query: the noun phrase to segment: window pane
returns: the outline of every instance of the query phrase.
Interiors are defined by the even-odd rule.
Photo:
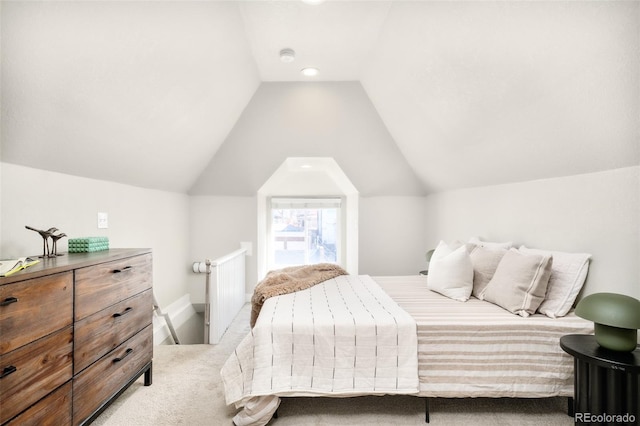
[[[329,208],[272,208],[272,257],[276,268],[288,266],[326,262],[331,263],[337,263],[337,249],[339,242],[339,208],[333,207]]]

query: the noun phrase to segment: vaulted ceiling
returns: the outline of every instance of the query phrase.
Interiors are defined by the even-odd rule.
[[[593,172],[640,164],[640,2],[620,1],[527,2],[357,1],[328,1],[315,7],[298,1],[139,1],[41,2],[4,0],[0,3],[1,75],[1,155],[4,162],[157,189],[204,194],[228,193],[219,181],[249,174],[253,177],[231,193],[249,193],[288,156],[313,153],[334,157],[370,194],[401,195]],[[309,108],[311,101],[303,92],[322,94],[322,113],[333,110],[336,115],[348,104],[346,119],[311,134],[322,120],[307,126],[307,132],[292,133],[289,124],[301,127],[314,117],[296,113],[296,108]],[[282,47],[295,49],[296,61],[284,64],[277,56]],[[306,66],[318,67],[321,73],[312,79],[299,73]],[[371,124],[357,119],[359,104]]]

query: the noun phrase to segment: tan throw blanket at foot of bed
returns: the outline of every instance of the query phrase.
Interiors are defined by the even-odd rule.
[[[339,276],[348,274],[344,269],[337,265],[328,263],[319,263],[310,265],[294,266],[268,272],[265,278],[256,285],[251,301],[252,306],[250,324],[253,328],[265,300],[271,297],[290,293],[307,289],[322,282]]]

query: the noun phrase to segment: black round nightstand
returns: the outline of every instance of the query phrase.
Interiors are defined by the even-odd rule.
[[[560,345],[563,350],[574,357],[574,414],[575,424],[623,424],[636,425],[640,420],[639,400],[640,376],[640,348],[632,352],[617,352],[601,347],[596,341],[594,335],[567,335],[560,338]]]

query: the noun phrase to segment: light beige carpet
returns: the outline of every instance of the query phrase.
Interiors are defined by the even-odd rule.
[[[230,425],[237,410],[225,405],[224,392],[219,373],[220,369],[227,357],[249,330],[250,307],[246,305],[218,345],[164,345],[154,347],[153,386],[143,387],[141,379],[132,385],[127,391],[96,419],[94,425],[114,426],[149,425]],[[316,425],[424,425],[424,399],[410,396],[385,396],[337,399],[331,398],[284,398],[278,412],[279,417],[269,423],[274,426]],[[431,425],[476,425],[480,426],[513,425],[568,425],[573,425],[573,419],[566,414],[566,398],[528,399],[480,399],[430,399]]]

